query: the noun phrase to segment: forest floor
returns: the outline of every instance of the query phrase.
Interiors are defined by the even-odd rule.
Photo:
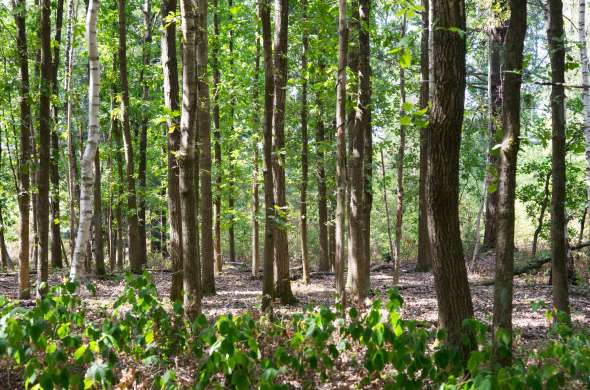
[[[516,335],[514,347],[530,350],[539,346],[547,339],[548,322],[545,312],[550,307],[551,297],[551,286],[547,283],[548,277],[542,268],[537,274],[526,274],[516,277],[514,281],[514,308],[513,321]],[[216,278],[217,295],[203,297],[203,311],[209,318],[228,313],[240,313],[259,310],[262,283],[260,279],[252,278],[248,265],[235,263],[226,265],[223,272]],[[422,320],[436,325],[437,315],[437,304],[432,273],[414,273],[414,264],[403,264],[398,287],[405,302],[402,308],[402,318]],[[314,273],[308,286],[298,279],[292,281],[293,292],[299,302],[291,306],[276,305],[276,314],[287,315],[302,311],[305,306],[330,305],[334,304],[334,276],[328,273]],[[476,317],[486,323],[491,324],[493,309],[493,284],[489,283],[493,276],[494,260],[492,255],[484,255],[478,262],[470,267],[469,278]],[[93,297],[83,288],[83,298],[88,306],[90,317],[104,311],[124,291],[124,278],[111,278],[95,281],[97,293]],[[577,285],[569,291],[574,327],[590,329],[590,288]],[[391,268],[387,264],[376,268],[371,274],[371,296],[386,296],[386,292],[392,285]],[[16,299],[18,282],[16,274],[0,274],[0,294]],[[167,297],[170,286],[171,273],[163,271],[151,271],[160,297]],[[338,372],[339,378],[331,378],[329,388],[346,388],[355,381],[355,374]],[[50,284],[59,283],[60,275],[53,275]],[[296,272],[292,279],[298,277]],[[533,311],[533,305],[538,308]]]

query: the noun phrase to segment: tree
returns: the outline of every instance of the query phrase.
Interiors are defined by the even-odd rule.
[[[212,50],[213,90],[213,112],[214,134],[215,169],[216,169],[215,186],[215,192],[213,204],[214,210],[214,247],[215,271],[219,274],[222,270],[221,233],[222,184],[223,179],[222,174],[221,134],[220,122],[219,91],[221,79],[219,60],[220,38],[220,20],[218,0],[213,0],[214,13],[213,18],[215,40]]]
[[[142,243],[139,236],[139,229],[135,176],[133,145],[129,119],[129,100],[130,102],[127,66],[127,49],[126,38],[127,34],[126,13],[126,0],[118,0],[118,19],[119,41],[118,53],[119,73],[122,94],[121,101],[121,111],[125,158],[125,170],[127,190],[127,216],[129,248],[129,257],[131,272],[138,274],[142,272],[142,268],[146,261],[145,241]]]
[[[567,275],[566,256],[567,247],[565,205],[566,174],[565,159],[566,153],[565,130],[565,93],[563,85],[565,81],[565,53],[563,15],[563,4],[561,0],[548,0],[549,20],[547,34],[551,67],[551,94],[552,142],[552,192],[551,215],[551,245],[552,267],[553,301],[553,307],[557,310],[569,314],[568,281]]]
[[[284,305],[294,301],[290,283],[289,270],[288,241],[286,228],[288,209],[286,197],[285,162],[285,134],[284,136],[287,75],[288,11],[288,0],[275,0],[275,29],[273,66],[274,64],[274,94],[272,123],[273,131],[273,159],[272,164],[276,218],[280,222],[274,225],[274,235],[276,278],[276,294]]]
[[[254,108],[252,117],[253,129],[253,159],[252,188],[252,212],[251,221],[252,232],[251,236],[252,276],[257,279],[260,265],[260,257],[259,244],[260,240],[259,231],[259,223],[258,216],[260,207],[259,196],[259,151],[258,147],[260,127],[259,81],[261,52],[260,41],[260,26],[259,17],[257,14],[257,23],[255,43],[256,49],[254,75],[252,79],[253,85],[252,99]]]
[[[520,128],[520,89],[522,81],[524,40],[526,32],[526,15],[527,11],[526,2],[509,0],[510,17],[504,43],[505,70],[502,74],[502,95],[503,106],[502,119],[503,137],[500,152],[496,224],[496,269],[494,291],[494,303],[493,334],[496,360],[501,363],[507,365],[511,364],[511,343],[505,345],[502,340],[505,333],[512,341],[512,312],[513,290],[515,198],[517,158],[519,146]]]
[[[301,245],[304,283],[309,283],[310,273],[309,253],[308,246],[307,211],[308,169],[309,140],[308,137],[308,103],[307,99],[308,95],[308,73],[307,69],[308,59],[309,41],[307,8],[308,8],[307,0],[301,0],[302,24],[302,43],[301,66],[301,108],[300,112],[301,122],[301,176],[302,174],[300,189],[300,239]]]
[[[195,185],[195,139],[194,135],[196,119],[197,80],[196,75],[196,38],[197,0],[181,0],[180,6],[181,12],[181,23],[183,44],[182,49],[182,85],[182,102],[180,126],[180,148],[178,153],[179,173],[179,187],[181,203],[182,228],[184,310],[186,315],[190,320],[194,320],[201,310],[201,279],[200,262],[198,256],[195,205],[197,199]]]
[[[589,64],[588,58],[587,43],[586,18],[586,0],[579,0],[578,9],[578,33],[581,64],[581,81],[584,86],[590,85]],[[584,119],[583,126],[584,130],[586,161],[586,177],[588,182],[587,187],[587,201],[590,206],[590,89],[585,87],[582,91],[582,100],[584,108]]]
[[[426,215],[431,256],[438,304],[439,326],[448,330],[447,342],[454,347],[462,347],[463,321],[473,316],[473,309],[467,277],[459,228],[458,207],[458,185],[459,155],[464,108],[465,86],[465,10],[463,1],[449,3],[442,0],[432,0],[432,15],[437,15],[432,33],[432,106],[427,139],[426,198]]]
[[[337,146],[336,187],[335,236],[335,260],[334,264],[336,284],[336,290],[341,303],[345,306],[346,302],[344,279],[344,264],[346,253],[344,248],[345,232],[346,184],[346,142],[345,138],[346,104],[346,76],[347,56],[348,30],[346,16],[346,0],[339,0],[338,6],[339,8],[338,31],[339,36],[338,45],[338,64],[336,114],[336,138]]]
[[[76,280],[80,279],[80,262],[84,257],[89,237],[94,208],[93,199],[94,171],[95,156],[100,139],[100,134],[98,116],[100,104],[100,72],[97,36],[97,27],[98,11],[100,4],[99,0],[91,0],[87,9],[86,28],[86,37],[88,48],[89,69],[88,110],[88,137],[80,164],[81,176],[80,214],[73,258],[71,263],[70,280]]]
[[[326,145],[325,128],[324,120],[322,116],[324,107],[322,96],[322,91],[318,90],[316,93],[317,108],[316,125],[316,153],[318,206],[318,229],[319,251],[319,271],[325,272],[329,271],[330,265],[329,257],[328,220],[327,186],[326,182],[325,155],[324,150]],[[322,63],[319,66],[322,75],[325,68]]]
[[[93,225],[94,240],[93,241],[94,257],[96,269],[96,275],[100,277],[104,276],[106,273],[104,259],[104,255],[102,215],[101,175],[99,147],[97,147],[94,160],[94,192],[93,196],[94,200]]]

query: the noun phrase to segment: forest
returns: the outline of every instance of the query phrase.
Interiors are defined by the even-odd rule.
[[[1,0],[0,17],[0,388],[11,389],[480,389],[590,389],[590,236],[588,232],[590,197],[590,85],[586,0]]]

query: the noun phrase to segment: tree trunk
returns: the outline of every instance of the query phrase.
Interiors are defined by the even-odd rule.
[[[586,0],[579,0],[578,32],[581,63],[581,77],[582,85],[586,86],[590,85],[589,64],[587,46],[586,17]],[[586,173],[587,189],[587,207],[590,206],[590,88],[582,88],[582,99],[584,110],[584,121],[583,123],[585,142]],[[584,225],[582,222],[580,235],[582,235]]]
[[[195,183],[195,136],[197,81],[196,76],[196,44],[195,46],[197,0],[181,0],[180,8],[181,14],[182,38],[183,42],[182,51],[182,69],[183,73],[182,104],[180,127],[180,147],[178,155],[179,171],[179,187],[181,203],[182,226],[183,270],[184,307],[187,318],[192,321],[201,311],[201,273],[198,255],[195,207],[197,201]]]
[[[220,124],[219,89],[221,81],[219,59],[220,41],[220,21],[218,0],[213,0],[214,16],[213,15],[215,40],[212,51],[213,89],[214,87],[213,100],[214,144],[215,158],[215,168],[216,172],[215,181],[215,194],[213,202],[214,212],[214,248],[215,270],[219,274],[222,270],[221,233],[222,181],[221,131]]]
[[[584,210],[582,217],[580,219],[580,229],[578,237],[578,244],[582,243],[582,241],[584,236],[585,224],[588,212],[588,208],[587,206]]]
[[[252,192],[252,217],[251,226],[252,230],[251,243],[251,252],[252,276],[257,279],[260,265],[259,238],[259,223],[258,219],[259,209],[259,156],[258,145],[260,134],[259,135],[260,121],[259,82],[261,49],[260,44],[260,27],[257,21],[257,34],[255,40],[256,51],[255,62],[255,67],[253,81],[253,100],[254,104],[253,121],[253,146],[254,150],[253,161]]]
[[[94,168],[95,172],[94,181],[94,218],[93,222],[94,226],[93,230],[94,236],[93,244],[94,248],[94,257],[96,269],[96,275],[99,277],[103,277],[106,273],[104,259],[102,220],[102,207],[101,184],[101,172],[100,163],[99,148],[97,148],[95,153]]]
[[[431,270],[432,266],[432,261],[429,250],[428,230],[426,220],[426,185],[425,187],[427,172],[427,140],[428,128],[420,128],[420,145],[419,158],[420,164],[419,173],[420,177],[419,182],[419,202],[418,207],[419,211],[418,232],[418,256],[415,270],[418,272],[426,272]],[[422,23],[420,64],[421,70],[420,96],[419,103],[421,109],[425,109],[429,106],[430,96],[429,90],[430,80],[429,53],[429,0],[422,0]]]
[[[3,270],[13,269],[13,264],[8,252],[6,245],[4,233],[5,232],[4,215],[3,205],[0,205],[0,258]],[[1,136],[0,139],[0,168],[2,165],[2,151]],[[10,153],[8,146],[8,135],[6,144],[7,146],[7,152]],[[15,181],[15,183],[18,188],[18,184]],[[10,154],[9,157],[10,160]]]
[[[19,64],[20,88],[19,98],[20,108],[20,141],[19,174],[18,204],[20,217],[19,224],[19,239],[20,243],[19,254],[19,299],[30,299],[29,258],[29,228],[30,196],[29,192],[30,184],[29,172],[31,149],[30,129],[31,123],[31,112],[29,102],[29,87],[28,54],[26,28],[26,0],[13,0],[14,15],[17,32],[17,53]]]
[[[51,25],[50,21],[51,11],[51,0],[41,0],[41,7],[40,33],[41,65],[40,95],[39,106],[39,164],[37,172],[37,217],[40,251],[37,272],[37,284],[38,294],[43,294],[48,288],[41,288],[41,283],[48,283],[49,232],[49,212],[50,208],[49,197],[49,175],[50,163],[51,123],[50,109],[51,97],[52,58],[51,51]]]
[[[511,365],[513,289],[515,201],[517,160],[520,132],[520,108],[524,42],[526,31],[527,3],[520,0],[509,0],[510,13],[509,24],[504,43],[505,65],[502,77],[502,97],[503,105],[502,122],[503,134],[502,147],[500,151],[498,198],[496,237],[496,269],[494,291],[494,312],[493,323],[494,357],[497,362],[503,365]],[[501,333],[508,334],[510,341],[507,346],[503,341]]]
[[[182,239],[182,227],[181,204],[179,188],[179,168],[176,156],[180,146],[180,136],[179,121],[176,116],[170,115],[167,119],[168,132],[167,143],[168,152],[167,156],[168,167],[167,171],[168,191],[168,203],[170,223],[170,254],[172,265],[172,279],[170,291],[170,299],[175,302],[182,299],[183,268]],[[167,22],[166,18],[176,13],[177,4],[176,0],[164,0],[161,5],[162,27],[161,43],[162,53],[161,53],[164,77],[164,98],[166,108],[171,112],[179,112],[179,91],[178,66],[176,52],[176,24]]]
[[[130,129],[129,116],[129,93],[127,69],[126,30],[126,0],[118,0],[118,19],[119,45],[118,49],[119,73],[122,91],[121,106],[122,126],[124,143],[127,192],[127,207],[128,243],[130,267],[131,273],[140,274],[145,263],[145,247],[145,240],[142,246],[140,241],[139,232],[137,201],[135,178],[133,145],[133,141]]]
[[[316,115],[316,154],[317,174],[318,208],[318,229],[319,251],[319,272],[328,272],[330,268],[330,263],[328,229],[328,215],[326,179],[325,160],[325,155],[324,151],[326,147],[325,131],[324,122],[322,116],[323,111],[322,92],[317,90],[316,96],[318,110]],[[321,75],[325,67],[320,64]]]
[[[211,186],[211,170],[212,166],[211,155],[211,128],[209,86],[207,77],[208,53],[208,35],[207,31],[208,9],[208,0],[198,0],[197,17],[197,77],[198,81],[197,92],[198,105],[197,114],[200,151],[199,155],[200,161],[200,190],[201,228],[201,257],[203,277],[202,284],[203,294],[215,294],[214,258],[213,247],[213,221],[212,208],[213,204]]]
[[[426,183],[426,211],[428,231],[438,305],[439,327],[448,329],[448,345],[466,350],[473,348],[473,345],[466,346],[460,341],[464,337],[463,320],[473,317],[473,309],[464,259],[458,214],[459,156],[464,108],[465,86],[465,16],[464,1],[458,1],[451,4],[443,0],[432,0],[432,15],[437,15],[436,23],[432,31],[433,86],[432,93],[432,107],[427,139],[428,147]]]
[[[553,285],[553,308],[569,314],[568,281],[567,275],[566,258],[567,245],[564,230],[566,224],[565,211],[566,174],[565,159],[566,155],[565,128],[565,95],[563,83],[565,82],[565,49],[564,44],[563,5],[562,0],[549,0],[549,21],[547,33],[551,66],[551,79],[552,83],[551,92],[552,134],[552,189],[551,230],[552,275]]]
[[[534,233],[531,254],[534,257],[537,251],[538,239],[543,227],[544,219],[549,198],[550,192],[549,188],[549,184],[551,176],[551,170],[549,170],[546,175],[545,179],[543,200],[541,204],[541,209],[539,213],[537,228],[536,228]]]
[[[149,116],[143,111],[141,121],[139,139],[139,155],[138,178],[138,192],[140,195],[138,198],[138,238],[139,242],[140,258],[144,261],[143,266],[147,268],[146,227],[146,205],[145,201],[146,193],[147,151],[147,139]],[[140,72],[140,78],[139,82],[142,87],[142,98],[146,103],[150,98],[148,81],[145,74],[150,64],[151,59],[150,52],[150,48],[152,41],[152,27],[153,17],[151,9],[151,0],[145,0],[143,8],[144,20],[144,33],[142,45],[142,68]]]
[[[302,36],[301,75],[301,109],[300,113],[301,127],[301,138],[302,142],[301,151],[301,175],[302,173],[300,192],[300,240],[302,256],[303,272],[303,279],[304,283],[308,284],[310,280],[310,266],[308,248],[307,209],[308,166],[308,104],[307,99],[308,77],[308,58],[309,36],[308,31],[307,0],[301,0],[302,22],[302,27],[303,31]]]
[[[63,264],[62,259],[60,226],[59,181],[59,138],[57,126],[58,124],[58,108],[56,103],[52,103],[52,109],[51,148],[50,170],[51,190],[51,215],[50,219],[51,233],[51,264],[53,268],[62,268]],[[57,5],[56,13],[55,34],[54,39],[57,44],[53,47],[52,70],[51,84],[52,88],[52,94],[57,97],[59,93],[58,76],[58,71],[60,56],[61,35],[63,19],[63,0],[58,0]]]
[[[235,178],[234,157],[230,147],[228,155],[228,180],[227,180],[229,189],[228,194],[229,223],[228,230],[229,258],[230,262],[236,262],[235,229],[236,215],[234,190]],[[230,11],[228,23],[229,27],[228,36],[229,34],[229,61],[228,68],[230,73],[234,73],[233,60],[234,34],[233,25],[233,17]],[[234,122],[235,100],[234,96],[230,96],[229,101],[230,111],[229,115],[230,129],[230,134],[234,134]],[[233,6],[233,0],[228,0],[228,6],[231,10]]]
[[[345,132],[346,118],[346,76],[347,58],[348,30],[346,17],[347,13],[346,8],[346,0],[339,0],[339,9],[338,32],[339,36],[338,45],[338,72],[337,83],[336,128],[337,157],[336,170],[336,199],[335,222],[335,234],[334,238],[335,246],[335,258],[334,262],[336,285],[336,290],[342,305],[346,304],[344,269],[344,263],[346,259],[346,254],[344,246],[345,236],[346,183],[346,136]]]
[[[99,0],[90,0],[88,8],[86,22],[86,38],[88,47],[89,69],[89,93],[88,137],[80,164],[81,173],[80,217],[73,258],[71,264],[70,278],[77,281],[80,276],[79,263],[84,257],[89,237],[93,211],[94,160],[100,139],[100,134],[98,116],[100,104],[100,72],[97,36],[97,25]]]
[[[383,199],[385,210],[387,223],[387,227],[389,250],[389,256],[392,260],[395,253],[395,251],[393,242],[391,221],[389,208],[389,204],[387,195],[386,174],[386,170],[385,166],[383,148],[380,150],[381,164],[381,168],[383,187],[382,189],[383,193]]]
[[[264,156],[263,172],[264,184],[265,223],[264,232],[263,257],[263,268],[262,307],[263,311],[272,310],[272,298],[274,294],[274,218],[275,211],[274,206],[272,156],[272,134],[273,100],[274,84],[272,55],[271,22],[271,9],[270,0],[259,0],[258,7],[259,16],[261,21],[263,44],[265,88],[264,89],[264,120],[263,124],[264,134],[263,152]]]
[[[289,276],[289,264],[288,241],[286,225],[288,221],[288,208],[286,196],[286,188],[285,167],[286,159],[284,154],[285,150],[285,114],[287,77],[288,19],[288,0],[275,0],[275,8],[274,67],[274,94],[272,123],[273,133],[273,157],[272,166],[274,182],[274,194],[276,205],[276,218],[280,223],[274,225],[275,231],[275,240],[276,294],[284,305],[294,301]]]

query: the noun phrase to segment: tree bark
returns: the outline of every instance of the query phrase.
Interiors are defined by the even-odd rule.
[[[179,188],[179,168],[176,156],[180,146],[180,131],[178,117],[172,114],[167,117],[168,133],[167,142],[168,154],[167,159],[168,203],[170,223],[170,254],[172,265],[172,279],[170,291],[170,299],[175,302],[182,299],[183,268],[182,239],[182,227],[181,204]],[[177,4],[176,0],[163,0],[161,7],[162,25],[161,46],[162,50],[161,54],[164,73],[164,98],[166,108],[172,113],[179,111],[179,92],[178,65],[176,53],[176,24],[167,22],[166,18],[176,13]]]
[[[222,183],[222,166],[221,143],[220,113],[219,100],[219,88],[221,80],[219,61],[220,37],[220,21],[218,0],[213,0],[214,15],[213,16],[215,40],[212,50],[213,87],[214,88],[213,101],[214,145],[215,159],[215,168],[216,172],[215,179],[215,192],[213,201],[214,213],[214,247],[215,271],[219,274],[222,270],[221,233]]]
[[[118,49],[119,73],[122,91],[121,106],[122,125],[125,157],[125,170],[127,189],[127,214],[129,259],[131,272],[136,274],[140,274],[145,263],[145,252],[142,248],[139,235],[139,227],[134,163],[133,142],[129,120],[129,91],[127,70],[126,29],[126,0],[118,0],[118,19],[119,45]],[[145,241],[143,245],[145,248]]]
[[[29,90],[28,53],[26,29],[26,0],[13,0],[14,15],[17,32],[17,52],[19,64],[20,88],[19,98],[20,108],[20,141],[19,174],[18,204],[20,217],[19,226],[19,238],[20,242],[19,257],[19,299],[30,299],[29,258],[29,228],[30,196],[29,192],[30,186],[30,178],[29,173],[31,149],[30,129],[31,125],[31,112],[29,102],[30,97]]]
[[[330,264],[328,228],[328,216],[327,191],[325,161],[325,155],[324,151],[326,147],[325,128],[322,115],[323,109],[322,92],[317,90],[316,97],[318,110],[316,115],[316,158],[317,174],[318,208],[318,229],[319,251],[319,272],[328,272],[330,268]],[[321,74],[323,74],[324,67],[320,65]]]
[[[88,48],[89,68],[88,137],[80,164],[81,173],[80,217],[73,258],[71,263],[70,280],[78,280],[80,276],[79,264],[84,258],[90,232],[90,227],[92,220],[93,210],[94,161],[100,138],[100,134],[98,116],[100,104],[100,70],[98,53],[97,28],[98,10],[100,5],[99,0],[90,0],[88,8],[86,22],[86,37]]]
[[[201,311],[201,274],[198,256],[195,205],[197,200],[195,184],[195,136],[197,81],[196,74],[196,44],[195,46],[197,0],[181,0],[180,7],[183,45],[182,50],[182,66],[183,72],[182,105],[180,127],[180,147],[178,155],[179,169],[179,185],[181,204],[182,226],[184,308],[188,320],[194,320]]]
[[[251,226],[252,230],[251,243],[251,252],[252,276],[257,279],[260,266],[260,254],[259,247],[260,245],[258,213],[259,215],[259,155],[258,144],[260,136],[260,116],[259,85],[260,63],[261,52],[260,41],[260,29],[259,22],[257,19],[257,34],[255,40],[256,51],[254,75],[253,80],[253,94],[252,98],[254,103],[253,122],[253,149],[253,165],[252,188],[252,209]]]
[[[284,154],[285,150],[285,118],[287,77],[288,19],[288,0],[275,0],[275,10],[274,65],[274,94],[272,123],[273,131],[273,157],[272,166],[274,183],[274,196],[276,204],[276,213],[275,217],[280,223],[274,225],[275,233],[275,240],[276,294],[283,304],[292,303],[295,299],[292,293],[289,274],[289,264],[288,241],[286,225],[288,221],[288,208],[286,196],[286,188],[285,167],[286,159]]]
[[[60,226],[61,226],[60,218],[59,179],[59,138],[57,126],[58,124],[58,108],[56,103],[52,103],[52,110],[51,147],[50,169],[51,191],[51,215],[50,219],[51,233],[51,264],[53,268],[62,268],[63,264],[62,259]],[[52,70],[51,82],[52,90],[52,94],[58,99],[59,90],[58,79],[58,71],[60,56],[61,35],[63,19],[63,0],[57,0],[55,34],[54,39],[57,44],[53,47]]]
[[[230,262],[236,262],[235,229],[236,216],[235,203],[234,188],[235,180],[234,157],[230,149],[228,157],[228,176],[227,180],[229,189],[228,194],[229,223],[228,230],[229,258]],[[228,23],[229,27],[228,36],[229,34],[229,72],[234,73],[233,64],[234,31],[233,28],[233,17],[230,11]],[[234,122],[235,100],[234,96],[231,96],[229,104],[230,108],[229,120],[230,124],[230,134],[234,134]],[[231,10],[233,6],[233,0],[228,0],[228,6]]]
[[[511,365],[513,291],[515,200],[517,160],[520,132],[520,108],[524,42],[526,31],[527,9],[526,2],[518,0],[509,0],[510,16],[504,43],[505,55],[505,65],[502,77],[502,97],[503,105],[502,119],[503,137],[500,151],[498,195],[497,200],[498,204],[496,218],[496,269],[494,291],[494,312],[493,323],[494,357],[497,362],[503,365]],[[507,345],[503,344],[501,333],[508,334],[510,341]]]
[[[51,140],[51,118],[50,114],[52,66],[51,43],[51,0],[41,0],[41,6],[40,34],[41,52],[40,64],[41,68],[39,111],[39,166],[37,170],[37,219],[40,248],[37,271],[37,284],[38,294],[44,294],[47,288],[42,288],[42,283],[48,283],[49,237],[49,212],[50,208],[49,197],[50,146]]]
[[[210,101],[207,71],[208,59],[208,35],[207,31],[208,9],[208,0],[198,0],[197,17],[197,70],[197,123],[199,135],[200,183],[201,238],[202,286],[202,291],[206,294],[215,294],[214,258],[213,247],[213,234],[212,225],[213,221],[212,208],[213,204],[211,186],[211,170],[212,166],[211,151],[211,134]]]
[[[551,241],[553,293],[553,308],[569,315],[568,281],[567,274],[567,260],[566,256],[567,244],[564,228],[567,224],[565,213],[566,170],[565,163],[566,152],[565,131],[565,94],[563,85],[565,81],[565,58],[563,12],[563,4],[561,0],[549,0],[549,20],[547,33],[551,66],[551,79],[552,83],[551,92],[552,133],[552,178]]]
[[[589,64],[587,46],[586,17],[586,0],[579,0],[578,31],[581,65],[581,77],[582,85],[586,86],[590,85],[590,81]],[[585,141],[586,177],[587,185],[587,207],[590,207],[590,88],[587,87],[582,90],[582,99],[584,110],[584,118],[583,125]],[[582,222],[581,227],[581,233],[582,235],[584,225]]]
[[[415,270],[418,272],[426,272],[431,270],[432,266],[432,261],[429,250],[428,230],[426,220],[426,196],[425,187],[427,172],[427,140],[428,128],[420,128],[420,143],[419,158],[420,164],[419,173],[420,177],[419,182],[419,202],[418,207],[419,211],[418,232],[418,256]],[[430,83],[429,50],[429,0],[422,0],[422,23],[420,63],[421,73],[420,95],[419,102],[420,108],[424,109],[428,107],[430,99],[429,87]]]
[[[272,299],[274,295],[274,216],[275,212],[274,207],[272,156],[272,128],[273,106],[274,79],[273,75],[271,25],[271,9],[270,0],[259,0],[258,5],[259,16],[261,21],[262,29],[264,64],[264,111],[263,134],[264,140],[263,147],[264,161],[263,168],[265,219],[263,253],[263,268],[262,307],[263,311],[272,310]]]
[[[473,317],[473,309],[464,259],[458,214],[459,156],[464,108],[465,86],[465,14],[464,1],[449,3],[443,0],[432,0],[432,15],[437,15],[433,30],[432,43],[432,106],[427,138],[428,146],[426,185],[426,211],[428,232],[438,306],[439,326],[448,330],[447,344],[464,350],[473,348],[473,345],[465,346],[461,341],[465,334],[462,324],[464,320]]]
[[[344,246],[345,236],[346,185],[346,134],[345,130],[346,120],[346,76],[347,58],[348,30],[346,16],[346,0],[339,0],[339,9],[338,32],[339,36],[338,45],[338,64],[336,114],[336,144],[337,142],[336,184],[335,237],[334,235],[335,249],[335,258],[334,262],[336,285],[336,290],[342,305],[346,304],[344,269],[344,263],[346,258],[346,254]]]
[[[385,210],[387,223],[387,227],[389,250],[389,255],[392,260],[394,257],[395,251],[393,242],[391,221],[389,208],[389,204],[387,195],[386,174],[386,170],[385,166],[383,148],[380,150],[381,164],[381,168],[383,187],[382,189],[383,193],[383,199]]]
[[[303,273],[303,279],[304,283],[308,284],[310,280],[310,266],[308,246],[307,209],[308,165],[308,141],[308,103],[307,99],[308,77],[308,57],[309,41],[307,8],[308,6],[307,0],[301,0],[302,24],[302,43],[301,66],[301,108],[300,112],[301,130],[301,172],[300,203],[300,241],[302,257]]]
[[[99,148],[97,148],[95,153],[94,166],[95,171],[94,180],[94,215],[93,224],[94,226],[93,231],[94,235],[93,246],[94,257],[96,269],[96,275],[99,277],[103,277],[106,273],[104,259],[103,235],[102,212],[101,180],[101,172],[100,163]]]

